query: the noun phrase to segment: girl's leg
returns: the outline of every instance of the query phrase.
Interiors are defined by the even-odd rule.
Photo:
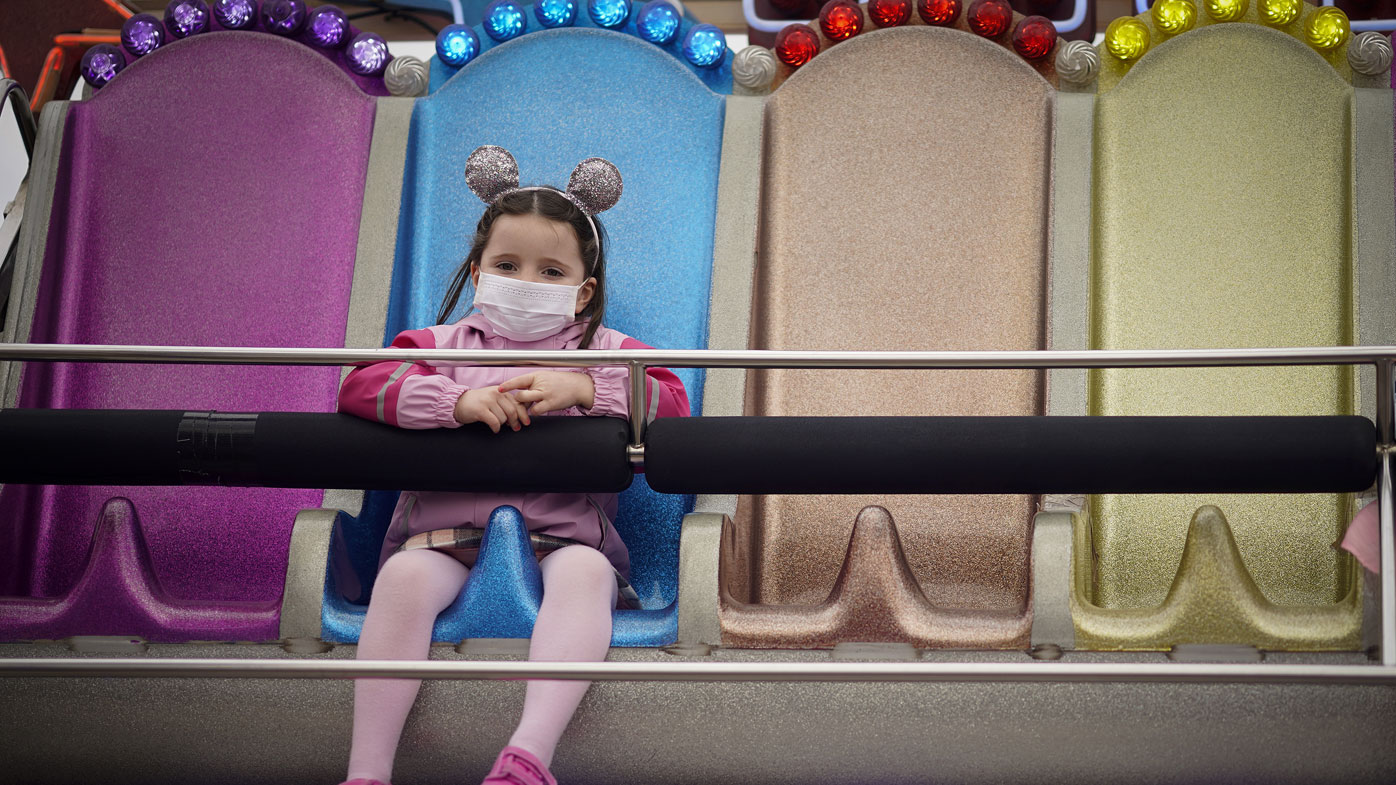
[[[616,606],[617,586],[614,571],[609,561],[596,549],[581,545],[565,547],[544,558],[541,563],[544,588],[543,600],[531,638],[530,661],[603,661],[607,653],[612,633],[612,611]],[[521,722],[508,744],[528,750],[548,766],[558,741],[591,682],[529,680]]]
[[[427,659],[431,632],[436,616],[456,599],[468,574],[467,568],[452,556],[429,550],[411,550],[394,554],[385,563],[377,577],[357,652],[358,659]],[[356,681],[353,731],[348,777],[390,781],[395,751],[408,713],[416,697],[421,680],[389,679],[360,679]]]

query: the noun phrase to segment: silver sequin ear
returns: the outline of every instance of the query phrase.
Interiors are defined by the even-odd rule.
[[[622,178],[617,168],[610,162],[601,158],[588,158],[577,165],[570,177],[566,192],[589,214],[594,215],[611,208],[618,202],[622,192]]]
[[[487,145],[478,148],[468,157],[465,167],[465,179],[471,190],[487,204],[492,204],[502,193],[519,188],[519,172],[517,163],[513,156],[501,146]]]

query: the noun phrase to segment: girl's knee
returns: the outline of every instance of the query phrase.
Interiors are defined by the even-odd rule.
[[[380,570],[374,584],[373,600],[381,599],[395,603],[406,602],[414,606],[440,606],[432,614],[450,604],[463,586],[468,570],[459,561],[448,555],[430,550],[402,551],[389,557]]]
[[[609,560],[597,549],[581,545],[571,545],[563,548],[547,556],[541,564],[546,592],[549,583],[560,582],[574,589],[583,586],[592,586],[602,589],[615,587],[615,571]]]

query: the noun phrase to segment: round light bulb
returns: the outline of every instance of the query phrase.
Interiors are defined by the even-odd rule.
[[[863,11],[859,4],[850,0],[830,0],[822,8],[819,15],[819,25],[825,36],[833,43],[842,41],[861,33],[863,26]]]
[[[1121,61],[1132,62],[1143,56],[1150,47],[1150,32],[1143,22],[1133,17],[1122,17],[1110,22],[1105,35],[1105,45],[1108,52]]]
[[[1315,49],[1327,52],[1337,49],[1347,41],[1351,33],[1349,20],[1343,11],[1335,7],[1320,7],[1305,21],[1305,40]]]
[[[805,64],[819,52],[820,42],[818,35],[806,25],[796,23],[785,26],[777,35],[774,45],[774,53],[781,62],[793,68],[797,68]]]
[[[1236,21],[1244,17],[1249,7],[1249,0],[1205,0],[1204,8],[1208,16],[1216,22],[1227,22]]]
[[[1168,35],[1176,35],[1189,31],[1195,26],[1197,15],[1196,8],[1191,0],[1155,0],[1151,10],[1151,16],[1156,26],[1162,32]]]
[[[1296,20],[1302,12],[1304,7],[1303,0],[1258,0],[1258,12],[1262,23],[1273,26],[1285,26]]]

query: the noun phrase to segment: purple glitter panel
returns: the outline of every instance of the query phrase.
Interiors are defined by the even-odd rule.
[[[218,24],[227,29],[246,29],[255,25],[257,16],[258,8],[256,0],[215,0],[212,8],[214,16]]]
[[[261,11],[261,24],[267,31],[280,35],[292,36],[298,34],[304,27],[308,14],[306,4],[301,0],[263,0]]]
[[[335,347],[343,344],[375,105],[338,66],[301,43],[264,35],[202,37],[131,64],[131,73],[69,110],[31,341],[61,343]],[[317,490],[166,487],[5,486],[0,489],[0,597],[0,639],[55,638],[87,633],[142,635],[152,640],[266,640],[278,637],[277,612],[266,609],[282,595],[291,527],[297,511],[322,504]],[[20,406],[59,408],[137,408],[238,411],[334,411],[340,371],[336,368],[58,364],[35,363],[24,367]],[[111,506],[129,499],[130,515]]]
[[[151,14],[138,14],[125,21],[121,30],[121,44],[134,58],[149,54],[164,43],[165,31],[161,19]]]
[[[369,32],[365,32],[357,35],[349,44],[345,53],[346,61],[350,70],[360,75],[369,76],[381,74],[390,59],[387,43],[380,35]]]
[[[165,10],[164,21],[170,35],[178,39],[208,31],[210,24],[210,10],[205,0],[171,0]]]
[[[342,47],[348,39],[349,23],[345,13],[333,6],[319,6],[310,13],[307,24],[308,38],[314,45],[327,49],[334,49]]]
[[[118,73],[126,66],[126,59],[120,48],[109,44],[99,44],[90,48],[84,55],[80,63],[80,71],[84,79],[94,88],[102,88]]]

